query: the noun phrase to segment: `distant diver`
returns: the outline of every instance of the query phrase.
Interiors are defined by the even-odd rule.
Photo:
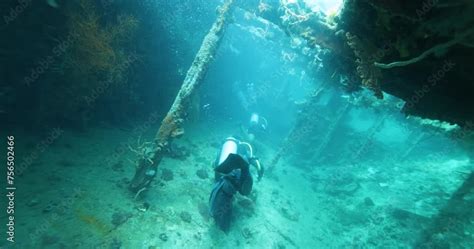
[[[257,170],[257,177],[259,181],[263,175],[263,168],[258,159],[253,156],[253,151],[251,145],[245,142],[242,142],[233,137],[229,137],[225,141],[215,163],[215,178],[216,182],[209,198],[210,214],[214,219],[218,227],[225,232],[229,230],[232,217],[232,203],[234,194],[238,192],[243,195],[248,196],[251,192],[253,184],[253,178],[250,172],[250,165],[254,165]]]
[[[268,123],[266,119],[262,116],[261,116],[257,113],[252,113],[248,124],[247,129],[245,132],[249,141],[253,142],[254,141],[256,137],[261,136],[266,130],[268,126]]]

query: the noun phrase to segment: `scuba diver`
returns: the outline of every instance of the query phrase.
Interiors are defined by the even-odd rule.
[[[247,136],[249,141],[253,142],[254,141],[256,136],[261,136],[266,130],[268,126],[268,123],[266,119],[262,116],[256,113],[252,113],[250,119],[246,132],[245,132]]]
[[[250,171],[250,165],[253,165],[257,171],[257,178],[259,182],[263,175],[264,170],[258,159],[253,154],[252,146],[248,143],[240,141],[233,137],[228,137],[223,144],[220,152],[216,160],[215,167],[215,178],[216,182],[211,193],[209,200],[210,214],[214,219],[219,228],[225,232],[229,230],[230,224],[232,217],[232,203],[234,194],[238,192],[242,195],[247,196],[250,194],[253,184],[253,178]]]

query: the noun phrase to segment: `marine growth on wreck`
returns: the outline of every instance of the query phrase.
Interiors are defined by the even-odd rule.
[[[474,64],[474,3],[468,0],[375,1],[371,0],[51,0],[5,0],[0,3],[0,132],[4,142],[0,220],[2,224],[0,248],[288,248],[474,248]]]

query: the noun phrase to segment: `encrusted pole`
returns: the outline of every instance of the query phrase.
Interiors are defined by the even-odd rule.
[[[192,102],[192,96],[197,88],[200,86],[209,66],[215,55],[228,22],[228,16],[234,4],[234,0],[228,0],[219,8],[217,18],[211,29],[205,37],[199,50],[191,66],[188,71],[183,83],[171,107],[166,116],[163,120],[155,138],[155,143],[153,148],[148,148],[152,151],[146,154],[151,155],[140,159],[134,177],[129,185],[130,190],[138,194],[147,188],[157,173],[157,168],[162,158],[166,148],[174,138],[183,134],[184,132],[182,125],[187,116],[187,112]]]

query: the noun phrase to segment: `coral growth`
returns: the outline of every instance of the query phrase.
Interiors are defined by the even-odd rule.
[[[138,20],[134,17],[130,15],[119,15],[115,23],[101,24],[101,16],[98,15],[96,8],[93,2],[89,0],[80,0],[79,10],[72,11],[69,26],[71,32],[77,34],[77,39],[67,54],[66,59],[66,64],[81,74],[89,74],[97,72],[107,72],[113,74],[117,74],[121,73],[117,66],[122,64],[127,57],[120,49],[120,45],[130,39],[129,34],[138,27]],[[120,75],[114,75],[114,78],[120,78]]]
[[[169,113],[164,119],[157,134],[156,139],[157,143],[162,146],[164,146],[168,144],[169,140],[170,139],[174,137],[178,134],[182,135],[185,132],[180,127],[184,120],[179,118],[177,119],[175,116],[176,113]]]
[[[68,35],[67,40],[59,43],[58,49],[53,51],[58,58],[53,67],[55,73],[61,74],[61,84],[56,85],[51,100],[54,106],[60,105],[63,115],[74,120],[80,119],[82,121],[90,119],[93,112],[91,108],[97,99],[103,95],[113,99],[133,99],[133,86],[127,79],[133,62],[137,61],[137,55],[125,52],[132,44],[133,33],[138,27],[138,20],[132,15],[118,15],[114,17],[106,17],[101,15],[97,8],[95,1],[89,0],[80,0],[77,5],[72,5],[67,11],[68,21],[66,25]],[[129,96],[115,96],[124,93]],[[117,91],[125,88],[125,91]]]
[[[362,85],[373,91],[376,97],[381,99],[383,98],[383,94],[379,83],[382,77],[380,70],[374,66],[375,59],[372,55],[372,51],[376,51],[376,49],[371,46],[367,43],[365,43],[357,36],[347,32],[346,35],[348,45],[352,48],[357,58],[356,62],[357,66],[357,72],[359,76],[362,80]]]

